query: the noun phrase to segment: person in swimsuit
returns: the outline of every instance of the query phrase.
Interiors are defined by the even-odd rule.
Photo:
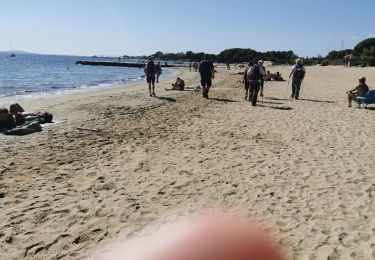
[[[355,102],[357,99],[357,97],[364,97],[369,90],[369,88],[366,84],[366,79],[367,78],[363,77],[359,79],[359,85],[353,89],[346,92],[346,93],[348,96],[348,107],[352,107],[352,103],[353,99]]]

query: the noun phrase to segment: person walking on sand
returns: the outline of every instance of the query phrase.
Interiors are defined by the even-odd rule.
[[[156,66],[156,82],[159,83],[159,77],[161,76],[162,72],[162,68],[160,62],[158,62]]]
[[[289,76],[290,79],[292,76],[292,93],[291,98],[295,98],[297,100],[299,99],[299,95],[302,82],[306,74],[305,69],[302,63],[302,59],[298,59],[296,60],[296,64],[293,68]]]
[[[146,65],[144,70],[149,88],[150,97],[155,96],[155,82],[156,66],[154,62],[152,57],[151,57]]]
[[[348,107],[352,107],[352,102],[353,100],[356,101],[357,97],[364,97],[369,90],[369,88],[366,84],[366,79],[367,78],[363,77],[359,79],[359,85],[353,89],[346,92],[346,93],[348,96]]]
[[[248,71],[247,74],[249,82],[250,93],[249,97],[249,101],[251,101],[252,105],[252,106],[256,106],[258,104],[256,104],[258,96],[258,93],[260,89],[261,82],[261,78],[264,77],[264,73],[261,64],[260,66],[259,63],[252,66],[251,67]]]
[[[207,99],[209,98],[208,95],[210,88],[212,85],[212,79],[214,79],[215,72],[213,63],[209,59],[207,53],[204,57],[204,60],[200,63],[199,67],[199,71],[201,78],[201,84],[203,92],[203,97]]]
[[[253,63],[251,62],[249,62],[247,67],[245,68],[244,72],[243,81],[245,89],[245,98],[243,99],[248,100],[249,84],[248,76],[247,75],[250,68],[252,67]]]
[[[264,66],[262,65],[264,64],[263,60],[259,60],[258,63],[261,70],[261,72],[263,76],[261,78],[260,93],[260,97],[263,97],[264,85],[264,77],[266,74],[266,70]]]

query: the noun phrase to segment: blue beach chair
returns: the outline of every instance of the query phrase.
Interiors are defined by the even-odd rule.
[[[375,104],[375,90],[369,90],[364,97],[357,97],[356,102],[358,105],[360,109],[362,107],[360,106],[366,107],[370,104]]]

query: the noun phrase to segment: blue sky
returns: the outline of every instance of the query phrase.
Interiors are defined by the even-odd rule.
[[[0,50],[9,50],[9,38],[12,38],[13,49],[48,54],[105,55],[132,55],[151,54],[157,51],[169,52],[186,51],[190,50],[217,53],[227,48],[239,47],[250,48],[260,51],[275,50],[292,50],[300,56],[326,55],[330,50],[341,49],[341,42],[344,41],[344,48],[352,48],[361,40],[375,35],[374,16],[375,0],[271,0],[267,1],[243,0],[190,0],[186,1],[176,0],[0,0]]]

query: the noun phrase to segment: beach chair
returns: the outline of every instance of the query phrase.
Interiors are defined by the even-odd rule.
[[[366,107],[366,109],[369,104],[375,104],[375,90],[369,90],[364,97],[357,97],[356,102],[358,105],[360,109],[362,107],[360,106]]]

